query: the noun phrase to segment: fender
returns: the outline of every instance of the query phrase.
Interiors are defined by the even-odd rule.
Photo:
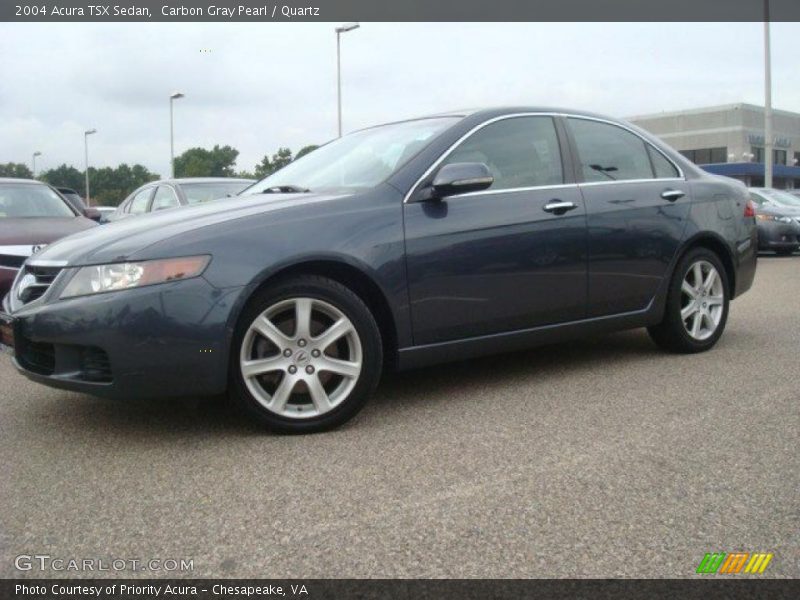
[[[380,278],[375,270],[367,264],[352,256],[338,253],[325,253],[315,252],[310,254],[295,255],[273,263],[261,271],[246,285],[239,290],[238,295],[230,311],[226,325],[226,350],[225,365],[228,361],[234,333],[239,319],[247,303],[256,291],[268,281],[284,272],[300,267],[305,264],[320,262],[337,263],[352,268],[360,273],[377,287],[390,311],[398,337],[403,335],[401,328],[403,322],[397,318],[402,316],[402,307],[398,308],[388,300],[391,296],[381,282]],[[410,336],[410,326],[406,325],[407,333]]]

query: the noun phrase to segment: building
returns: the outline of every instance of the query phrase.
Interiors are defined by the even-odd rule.
[[[707,171],[736,178],[753,187],[764,186],[764,107],[742,103],[728,105],[631,117],[629,121],[654,134]],[[783,189],[800,189],[800,113],[773,109],[774,149],[773,187]]]

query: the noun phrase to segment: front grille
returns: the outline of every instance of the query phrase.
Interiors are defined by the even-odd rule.
[[[104,350],[96,347],[84,347],[82,350],[82,361],[81,378],[89,381],[107,383],[112,381],[111,367],[108,355]]]
[[[43,296],[62,269],[61,267],[49,267],[26,265],[23,269],[22,273],[17,281],[16,292],[18,299],[24,304],[31,302]]]

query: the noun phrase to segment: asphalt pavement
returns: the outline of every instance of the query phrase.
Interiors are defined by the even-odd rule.
[[[0,356],[0,577],[37,576],[360,577],[691,577],[706,552],[774,552],[764,577],[800,577],[800,258],[761,258],[754,289],[733,303],[726,332],[715,350],[698,356],[678,356],[661,353],[640,330],[389,376],[362,414],[339,431],[311,436],[282,436],[265,433],[216,398],[120,403],[42,387],[16,374],[6,356]],[[58,559],[192,559],[192,572],[16,570],[15,557],[36,554]]]

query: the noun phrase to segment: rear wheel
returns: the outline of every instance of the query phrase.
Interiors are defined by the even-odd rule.
[[[650,336],[659,346],[672,352],[685,353],[693,353],[705,351],[713,347],[721,336],[726,323],[729,305],[729,286],[725,270],[718,256],[710,250],[703,248],[692,249],[679,261],[670,283],[664,317],[661,323],[648,329]]]
[[[382,362],[382,349],[379,329],[370,311],[357,295],[337,282],[319,276],[304,276],[283,282],[258,294],[249,304],[242,317],[235,337],[231,368],[233,395],[246,410],[274,430],[291,433],[308,433],[333,428],[352,418],[363,406],[379,380]]]

